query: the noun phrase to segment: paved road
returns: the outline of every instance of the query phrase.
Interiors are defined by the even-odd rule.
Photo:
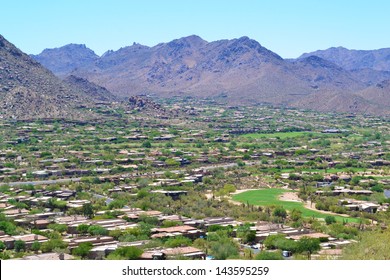
[[[77,182],[81,181],[81,178],[65,178],[63,179],[48,180],[34,181],[20,181],[16,182],[0,183],[0,186],[5,185],[12,186],[31,185],[47,185],[60,183]]]

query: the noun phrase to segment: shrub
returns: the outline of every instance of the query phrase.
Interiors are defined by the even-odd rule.
[[[6,247],[7,246],[3,243],[5,242],[0,241],[0,251],[3,251]]]
[[[16,240],[14,244],[14,248],[16,252],[24,251],[26,248],[26,243],[24,241],[20,240]]]
[[[255,260],[283,260],[283,256],[282,256],[281,252],[271,252],[263,251],[261,252],[255,256]]]
[[[95,236],[101,236],[108,235],[108,230],[98,225],[93,225],[88,228],[88,233]]]
[[[93,244],[90,242],[84,242],[80,244],[78,244],[80,245],[72,250],[72,254],[79,256],[83,258],[87,257],[90,251],[93,247]]]
[[[329,225],[333,223],[336,223],[336,220],[334,216],[326,216],[325,219],[326,224]]]
[[[168,247],[172,248],[176,247],[187,246],[191,245],[192,241],[189,238],[181,236],[177,236],[179,237],[171,238],[170,238],[165,242],[165,246]]]
[[[117,249],[113,252],[107,257],[108,259],[119,260],[134,260],[139,259],[143,252],[142,250],[136,247],[130,246],[128,247],[121,247]]]
[[[55,249],[63,249],[67,248],[68,244],[63,241],[59,239],[52,239],[46,242],[41,244],[41,248],[42,252],[46,253],[47,252],[51,252]]]

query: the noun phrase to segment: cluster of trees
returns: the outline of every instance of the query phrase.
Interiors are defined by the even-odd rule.
[[[341,223],[331,223],[328,227],[328,233],[331,235],[340,239],[352,239],[356,238],[359,234],[359,232],[358,228],[352,226],[344,225]]]
[[[5,233],[9,235],[13,235],[17,233],[17,228],[15,224],[11,221],[9,221],[3,213],[0,213],[0,231],[4,231]]]
[[[151,233],[151,229],[155,227],[155,224],[152,224],[144,222],[139,222],[136,227],[124,230],[115,230],[110,232],[109,235],[113,237],[121,242],[130,242],[142,240],[148,240],[150,237]]]
[[[128,246],[124,247],[120,247],[113,252],[108,255],[107,258],[109,260],[137,260],[142,255],[143,251],[142,249],[135,247],[131,246]]]
[[[193,246],[197,247],[203,250],[211,255],[218,260],[222,260],[234,258],[239,258],[239,247],[238,243],[233,240],[230,236],[231,232],[231,229],[223,230],[225,229],[221,229],[216,231],[208,233],[207,239],[198,239],[194,241]]]
[[[344,214],[347,212],[346,208],[340,205],[338,205],[338,200],[337,198],[327,197],[321,197],[321,199],[317,199],[316,202],[316,209],[326,211],[330,211],[335,213]]]
[[[225,196],[231,194],[229,193],[234,193],[236,191],[236,187],[232,184],[226,184],[221,188],[220,188],[215,192],[215,196]]]
[[[243,225],[238,227],[237,229],[237,233],[236,234],[238,238],[241,238],[242,242],[245,243],[252,243],[255,241],[256,237],[256,231],[250,229],[251,224],[247,223]]]
[[[287,238],[281,234],[273,235],[267,237],[264,241],[264,245],[269,249],[279,249],[285,251],[289,251],[293,253],[300,253],[307,254],[307,258],[310,259],[312,254],[320,250],[320,240],[316,238],[303,237],[297,241],[292,240]]]

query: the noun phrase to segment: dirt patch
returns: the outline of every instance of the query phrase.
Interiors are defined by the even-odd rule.
[[[280,196],[278,198],[279,200],[284,201],[286,201],[301,202],[303,201],[299,198],[297,193],[295,192],[288,192],[284,193]]]
[[[212,191],[207,191],[205,194],[205,195],[208,200],[212,199],[213,195]]]
[[[238,190],[237,190],[233,193],[229,194],[232,195],[230,196],[242,193],[248,191],[257,190],[261,190],[259,189],[240,189]]]

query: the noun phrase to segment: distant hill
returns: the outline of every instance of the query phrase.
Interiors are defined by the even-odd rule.
[[[99,58],[92,50],[81,44],[69,44],[59,48],[50,49],[46,49],[38,55],[31,55],[34,59],[43,65],[48,69],[54,73],[59,76],[64,76],[81,66],[83,66],[92,63]]]
[[[22,52],[0,35],[0,118],[28,119],[41,118],[79,118],[82,114],[86,117],[90,114],[78,111],[77,107],[81,105],[86,105],[92,100],[84,93],[76,90],[63,82],[57,77],[30,57]]]
[[[390,106],[390,80],[386,80],[377,84],[364,89],[356,93],[359,96],[372,103],[379,104],[380,109],[381,107],[383,111],[388,111]]]
[[[345,111],[359,113],[388,113],[389,108],[383,108],[382,95],[375,96],[360,94],[361,91],[390,78],[390,73],[381,70],[367,69],[350,70],[332,60],[312,54],[303,56],[295,60],[285,60],[275,53],[263,47],[256,41],[246,37],[230,40],[223,40],[208,42],[197,36],[193,35],[150,47],[136,44],[113,51],[108,51],[99,58],[88,56],[85,63],[80,63],[67,72],[52,70],[59,76],[72,74],[106,88],[118,96],[127,97],[142,94],[155,94],[163,96],[186,95],[215,98],[222,102],[237,104],[268,104],[293,106],[328,111]],[[60,48],[46,51],[51,57],[45,56],[50,61],[55,61],[58,69],[65,69],[65,64],[76,65],[76,62],[62,61],[63,53]],[[337,102],[330,102],[329,96],[334,96],[333,101],[337,96]],[[47,67],[52,67],[44,61],[40,60]],[[380,65],[378,56],[376,65]],[[372,101],[365,99],[373,97]],[[40,59],[41,54],[35,58]]]
[[[317,56],[330,61],[334,63],[347,70],[368,69],[379,71],[390,71],[390,48],[386,48],[375,50],[351,50],[341,47],[334,47],[324,50],[319,50],[312,52],[303,54],[300,58],[304,58],[310,56]]]
[[[78,77],[73,75],[68,75],[70,76],[65,77],[63,81],[67,84],[73,87],[73,89],[77,89],[80,92],[82,92],[97,101],[106,101],[104,102],[119,101],[118,97],[115,96],[109,91],[105,88],[95,84],[83,78]]]
[[[365,68],[367,69],[361,69],[351,70],[350,72],[351,74],[355,79],[360,81],[364,83],[368,86],[371,86],[386,80],[390,79],[390,71],[381,71]]]

